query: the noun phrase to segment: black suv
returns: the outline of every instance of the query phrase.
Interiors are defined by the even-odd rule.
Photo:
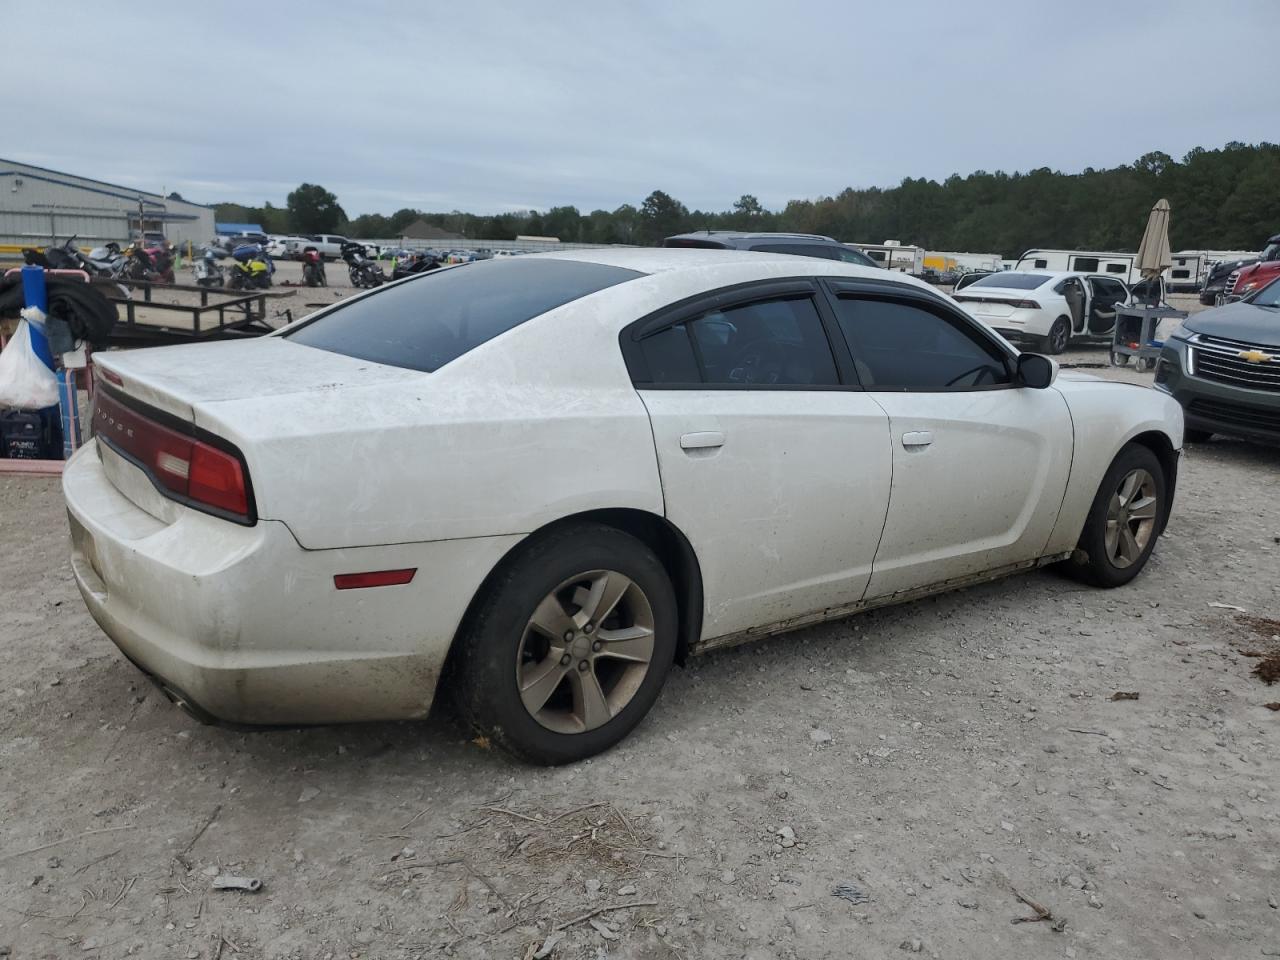
[[[787,233],[761,233],[709,230],[669,237],[664,240],[663,247],[711,249],[728,249],[787,254],[833,260],[878,268],[882,267],[861,251],[825,236]]]

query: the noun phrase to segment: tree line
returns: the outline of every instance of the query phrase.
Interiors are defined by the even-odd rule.
[[[269,234],[340,232],[359,238],[393,238],[418,219],[470,239],[511,240],[517,235],[553,236],[565,242],[654,245],[673,234],[705,229],[740,229],[818,233],[849,242],[878,243],[890,238],[932,249],[998,253],[1011,258],[1032,247],[1113,250],[1135,250],[1151,206],[1163,196],[1171,205],[1171,248],[1258,250],[1268,236],[1280,231],[1280,144],[1230,142],[1220,149],[1194,148],[1179,161],[1162,152],[1149,152],[1131,164],[1070,174],[1041,167],[1021,174],[980,171],[942,181],[906,178],[896,188],[848,188],[834,196],[791,201],[780,211],[766,210],[754,195],[744,195],[727,211],[692,210],[666,192],[655,189],[638,207],[629,204],[582,213],[574,205],[492,215],[428,212],[405,208],[390,215],[364,214],[349,220],[333,194],[318,185],[304,184],[290,194],[285,207],[217,204],[218,220],[260,223]]]

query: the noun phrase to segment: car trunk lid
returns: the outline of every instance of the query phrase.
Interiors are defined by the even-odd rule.
[[[317,396],[421,380],[428,374],[379,364],[270,337],[254,340],[185,345],[95,355],[99,389],[92,422],[108,478],[127,500],[158,519],[173,520],[175,502],[242,524],[270,516],[254,495],[251,470],[264,438],[253,429],[255,417],[241,417],[237,424],[227,424],[214,411],[238,400],[262,417],[288,405],[294,419],[303,418]]]

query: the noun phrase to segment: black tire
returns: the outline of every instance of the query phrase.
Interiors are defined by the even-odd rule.
[[[1184,431],[1184,440],[1188,443],[1206,443],[1210,441],[1213,435],[1211,431],[1187,428]]]
[[[1079,579],[1098,587],[1113,588],[1129,583],[1143,570],[1161,532],[1164,512],[1167,508],[1167,483],[1161,462],[1149,448],[1131,443],[1122,448],[1105,475],[1092,504],[1079,540],[1077,554],[1068,564],[1068,570]],[[1156,504],[1154,523],[1148,540],[1138,557],[1127,566],[1117,565],[1109,555],[1105,541],[1111,500],[1124,479],[1134,470],[1145,470],[1154,481]]]
[[[673,663],[677,639],[677,605],[669,577],[656,555],[641,541],[615,528],[595,523],[581,523],[555,528],[530,540],[492,576],[475,602],[454,644],[453,696],[461,714],[478,733],[522,760],[554,766],[594,756],[618,743],[643,719],[657,698]],[[522,639],[533,612],[558,585],[586,571],[615,570],[639,587],[652,610],[654,645],[648,668],[630,700],[603,725],[577,733],[561,733],[544,726],[527,710],[521,698],[517,675]]]
[[[1054,322],[1048,335],[1042,339],[1042,346],[1043,352],[1049,355],[1060,355],[1065,351],[1070,338],[1070,323],[1066,317],[1059,317]]]
[[[1113,366],[1127,366],[1130,361],[1130,356],[1127,354],[1121,354],[1114,351],[1111,354],[1111,361]]]

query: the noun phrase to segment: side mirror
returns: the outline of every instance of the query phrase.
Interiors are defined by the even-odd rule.
[[[1017,381],[1020,386],[1036,389],[1045,389],[1052,385],[1056,378],[1058,370],[1058,364],[1050,358],[1037,354],[1025,353],[1018,356],[1016,368]]]

